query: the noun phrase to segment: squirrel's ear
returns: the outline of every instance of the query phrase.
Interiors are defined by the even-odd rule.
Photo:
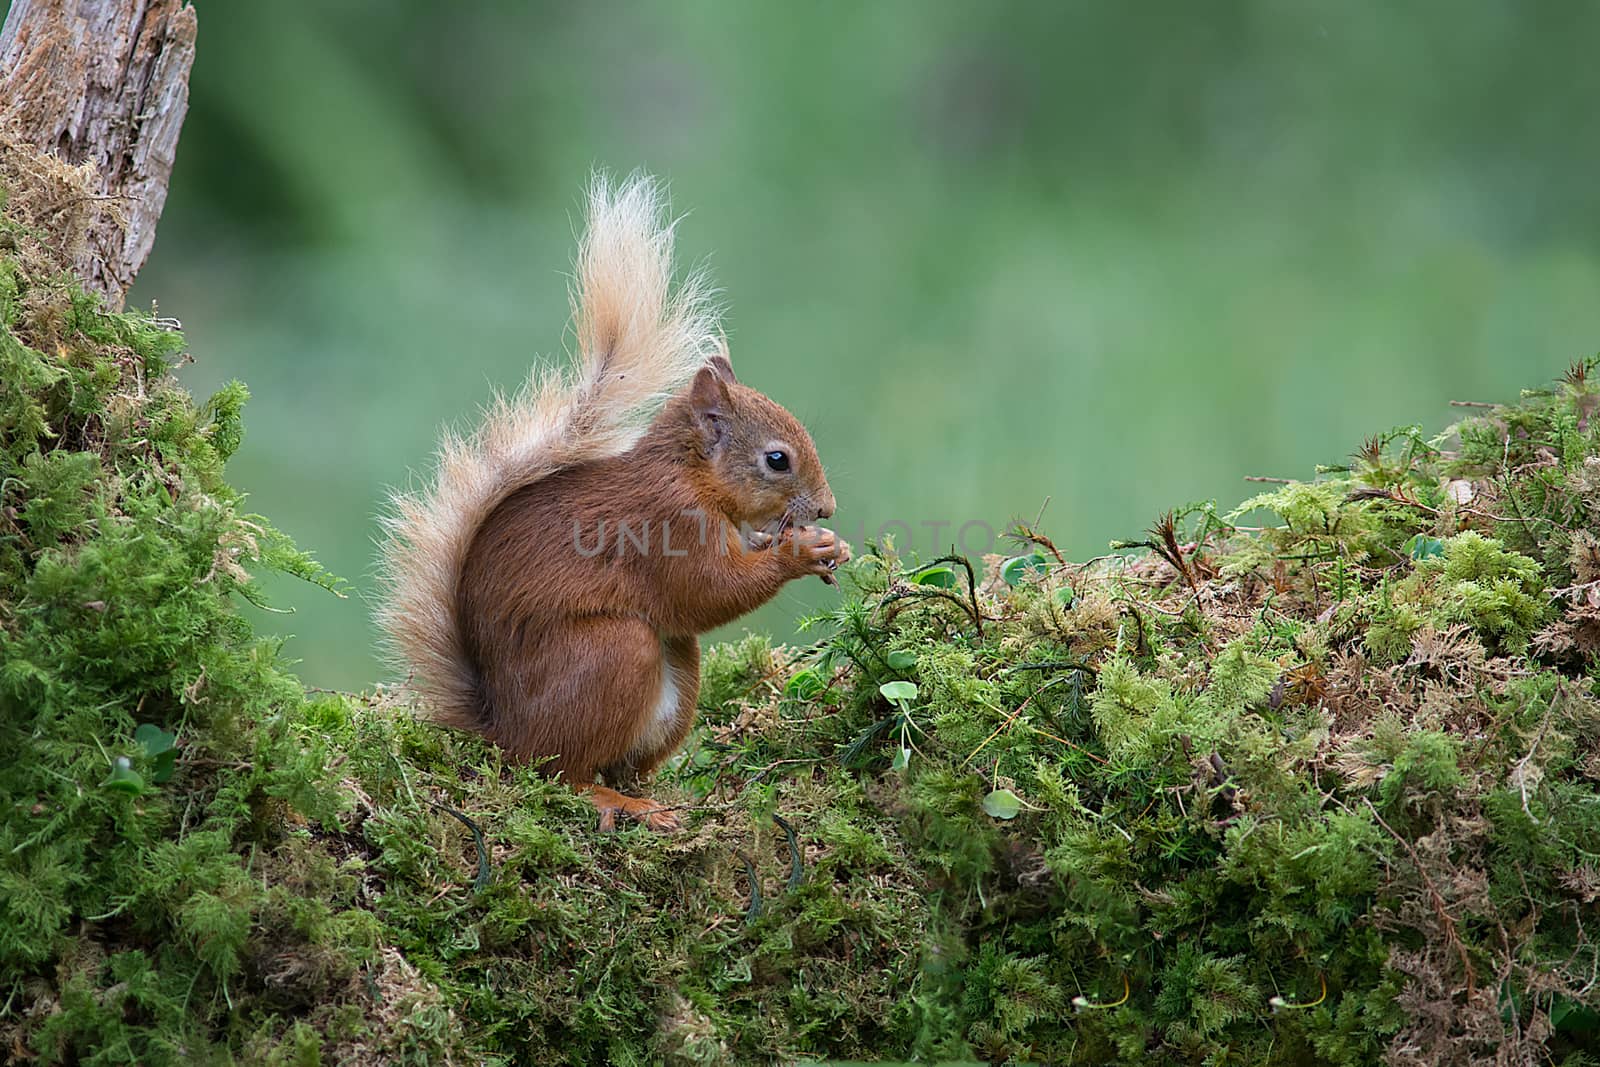
[[[701,367],[696,374],[689,391],[690,403],[702,431],[709,452],[720,444],[726,434],[727,423],[728,395],[726,386],[711,365]]]
[[[722,381],[731,384],[738,383],[730,360],[726,338],[719,339],[719,348],[717,352],[708,358],[706,365],[712,369]]]

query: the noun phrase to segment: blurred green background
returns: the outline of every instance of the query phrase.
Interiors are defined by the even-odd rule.
[[[468,421],[494,386],[515,386],[533,362],[562,353],[579,195],[591,168],[646,169],[670,181],[685,260],[706,260],[725,291],[735,366],[810,424],[839,499],[841,531],[905,520],[925,556],[936,547],[918,523],[1035,516],[1080,559],[1141,530],[1165,507],[1196,499],[1240,500],[1243,474],[1303,475],[1393,424],[1447,424],[1450,399],[1504,400],[1600,347],[1599,5],[1583,2],[954,3],[929,0],[632,3],[199,2],[200,38],[189,115],[158,245],[133,297],[183,319],[197,363],[181,373],[197,394],[239,376],[255,394],[233,476],[258,509],[370,594],[376,516],[387,489],[425,467],[440,425]],[[375,659],[369,605],[284,579],[271,592],[294,615],[265,617],[315,686],[361,687],[389,672]],[[808,581],[742,624],[788,635],[796,618],[838,594]]]

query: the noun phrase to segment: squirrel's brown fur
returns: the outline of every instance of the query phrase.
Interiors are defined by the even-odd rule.
[[[830,572],[850,554],[842,541],[807,524],[832,514],[835,502],[807,431],[782,407],[736,381],[698,276],[669,291],[671,237],[654,183],[637,178],[615,191],[601,179],[591,188],[588,229],[580,247],[574,309],[580,361],[575,379],[540,376],[516,399],[498,401],[471,439],[445,438],[435,483],[427,493],[396,498],[385,554],[389,591],[379,618],[441,723],[482,732],[518,760],[534,760],[592,796],[607,825],[621,812],[663,829],[677,825],[670,812],[594,783],[597,774],[618,785],[648,773],[677,748],[692,725],[699,683],[698,635],[765,603],[790,578]],[[657,417],[642,431],[641,420],[665,398]]]

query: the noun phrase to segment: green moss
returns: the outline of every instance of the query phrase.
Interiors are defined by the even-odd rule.
[[[1538,563],[1526,556],[1505,550],[1499,541],[1469,530],[1444,541],[1442,557],[1426,561],[1418,567],[1424,578],[1437,576],[1435,624],[1440,628],[1459,622],[1473,628],[1491,652],[1516,653],[1524,650],[1533,633],[1546,616],[1543,579]]]

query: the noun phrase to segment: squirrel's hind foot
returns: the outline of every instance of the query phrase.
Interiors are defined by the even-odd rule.
[[[640,821],[653,831],[665,833],[677,831],[683,827],[677,814],[648,799],[629,796],[608,787],[596,785],[587,789],[589,798],[599,812],[599,829],[603,831],[614,830],[618,814]]]

